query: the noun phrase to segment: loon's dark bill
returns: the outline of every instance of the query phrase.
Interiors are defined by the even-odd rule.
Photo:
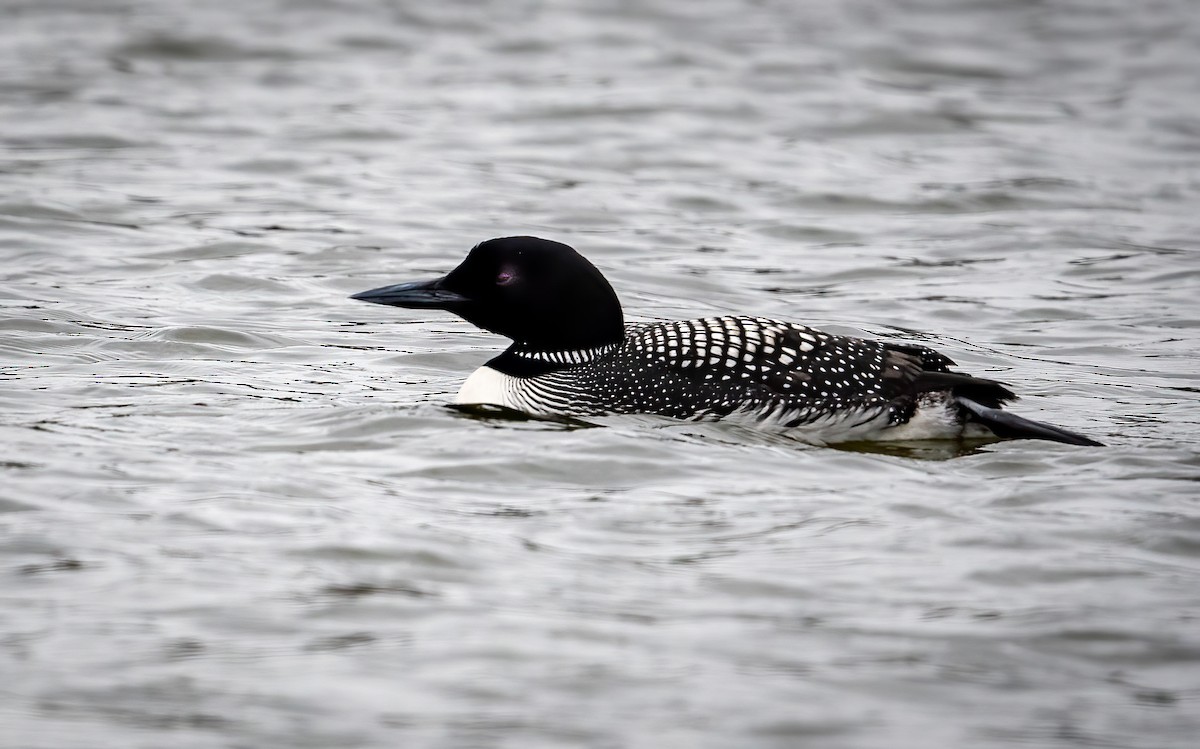
[[[443,278],[433,280],[398,284],[376,288],[352,295],[352,299],[379,304],[409,308],[427,308],[450,309],[459,304],[469,302],[468,298],[442,287]]]

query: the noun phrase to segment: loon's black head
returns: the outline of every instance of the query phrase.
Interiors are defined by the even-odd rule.
[[[565,244],[534,237],[522,236],[491,239],[476,245],[461,264],[442,279],[387,286],[355,294],[353,299],[408,308],[435,308],[449,310],[477,326],[506,337],[530,349],[548,351],[589,349],[620,341],[623,336],[623,317],[619,300],[609,283],[589,261]]]

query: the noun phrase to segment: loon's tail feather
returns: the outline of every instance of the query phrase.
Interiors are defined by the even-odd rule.
[[[1081,446],[1104,446],[1102,443],[1082,435],[1051,425],[1024,418],[1003,410],[983,405],[961,395],[956,395],[955,400],[972,415],[975,420],[988,428],[999,437],[1025,439],[1039,439]]]
[[[994,409],[1000,409],[1004,403],[1018,399],[1016,395],[1002,382],[951,371],[940,372],[922,371],[911,385],[911,391],[915,393],[934,391],[949,391],[958,398],[969,400],[978,406]]]

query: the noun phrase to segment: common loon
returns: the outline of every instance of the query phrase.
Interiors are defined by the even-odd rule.
[[[447,310],[484,329],[512,339],[512,346],[472,373],[455,399],[458,404],[491,404],[537,415],[587,416],[608,413],[645,413],[685,419],[736,417],[788,428],[800,439],[817,444],[856,440],[896,440],[976,437],[1035,438],[1077,445],[1102,445],[1088,437],[1001,411],[1003,404],[1017,397],[1002,383],[950,370],[955,362],[927,347],[831,335],[806,326],[759,317],[731,316],[625,325],[619,300],[606,278],[587,260],[566,244],[534,237],[520,236],[487,240],[474,247],[462,263],[442,279],[385,286],[353,295],[357,300],[409,308]]]

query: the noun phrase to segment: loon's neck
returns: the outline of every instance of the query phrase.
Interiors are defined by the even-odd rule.
[[[534,377],[548,373],[588,364],[610,353],[620,346],[622,342],[618,341],[597,346],[582,348],[549,350],[542,347],[535,347],[516,342],[501,354],[488,362],[487,366],[505,374],[520,377]]]

